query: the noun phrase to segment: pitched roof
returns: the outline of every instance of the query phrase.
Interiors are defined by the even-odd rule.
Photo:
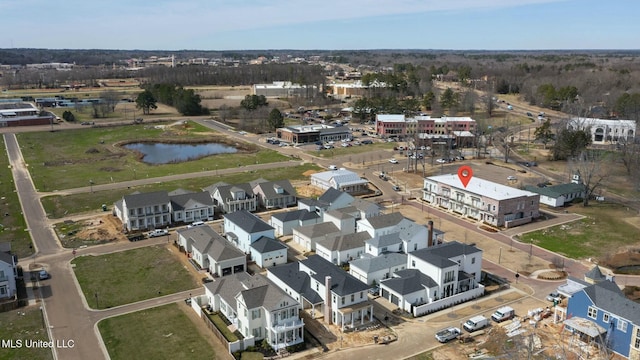
[[[266,283],[266,279],[260,275],[252,276],[245,272],[240,272],[218,278],[214,278],[214,281],[204,284],[209,291],[215,295],[218,295],[235,310],[237,309],[236,295],[245,290],[254,287],[264,286]]]
[[[169,204],[170,200],[168,193],[165,191],[154,191],[156,192],[138,193],[140,192],[127,195],[124,195],[123,200],[126,204],[128,208],[134,208],[141,207],[158,204]]]
[[[335,209],[327,212],[325,212],[325,214],[334,218],[341,220],[352,218],[354,218],[355,217],[342,209]]]
[[[202,254],[207,254],[217,262],[246,256],[245,254],[230,243],[209,226],[196,226],[198,227],[186,228],[177,230],[178,234],[184,237],[189,241],[193,242],[193,246]]]
[[[355,267],[367,273],[370,273],[385,269],[389,269],[393,267],[405,265],[407,264],[407,255],[402,253],[385,253],[381,255],[373,257],[365,257],[351,261],[350,264],[351,267]]]
[[[198,204],[201,204],[207,206],[213,206],[213,201],[208,191],[202,191],[204,192],[192,193],[187,193],[179,195],[170,196],[171,205],[174,210],[179,210],[191,208]]]
[[[366,240],[370,238],[370,235],[365,231],[353,233],[320,240],[317,241],[317,245],[320,245],[325,248],[331,251],[340,251],[359,248],[360,247],[364,247]]]
[[[237,295],[243,298],[244,302],[248,309],[254,309],[259,307],[263,307],[268,311],[272,311],[281,308],[283,301],[286,305],[285,306],[296,304],[298,303],[281,289],[267,279],[265,277],[266,284],[262,286],[250,288],[242,291]],[[264,277],[261,275],[255,275],[258,276]]]
[[[359,184],[364,184],[368,183],[368,180],[360,178],[356,173],[345,169],[336,170],[328,171],[312,174],[311,177],[327,183],[333,180],[337,186],[345,186]]]
[[[323,222],[325,223],[312,224],[298,227],[294,228],[294,230],[307,237],[311,239],[317,238],[328,235],[329,235],[341,232],[336,225],[330,222]]]
[[[268,268],[267,271],[279,279],[294,291],[298,293],[311,304],[317,304],[323,302],[322,297],[310,287],[311,282],[308,274],[299,270],[299,262],[293,262]]]
[[[580,184],[570,183],[566,184],[562,184],[551,186],[544,187],[530,186],[532,185],[525,186],[525,190],[529,191],[543,195],[553,198],[557,198],[563,195],[584,192],[584,186]]]
[[[402,214],[398,212],[393,212],[388,214],[383,214],[376,216],[370,217],[363,220],[368,222],[374,229],[379,229],[388,227],[396,225],[404,218]]]
[[[284,223],[292,221],[301,221],[310,220],[315,218],[319,218],[319,215],[314,212],[312,212],[302,209],[297,210],[282,212],[272,215],[272,217]]]
[[[344,196],[350,197],[352,201],[353,200],[352,196],[344,192],[338,190],[334,188],[329,188],[317,199],[322,202],[330,205],[341,197]]]
[[[213,195],[216,189],[223,199],[229,199],[233,198],[234,193],[239,192],[237,191],[242,191],[250,197],[254,196],[252,188],[249,183],[232,184],[228,184],[224,183],[215,187],[214,192],[211,192]]]
[[[259,253],[263,254],[268,252],[280,250],[289,248],[285,244],[277,240],[263,236],[262,235],[259,239],[251,244],[250,247],[254,249]]]
[[[299,262],[309,268],[315,273],[311,277],[323,284],[326,276],[331,276],[331,291],[335,293],[339,296],[344,296],[361,291],[368,290],[369,286],[365,284],[343,270],[316,254],[309,257],[307,259],[301,260]]]
[[[275,229],[258,217],[251,213],[246,210],[240,210],[234,212],[222,215],[223,217],[233,223],[240,228],[248,233],[254,233],[269,230]]]
[[[11,251],[11,243],[9,242],[0,242],[0,252],[2,252],[7,253]]]
[[[286,196],[296,196],[296,192],[294,187],[291,184],[289,180],[279,180],[277,181],[267,181],[259,183],[253,187],[255,189],[256,187],[260,188],[266,199],[273,199]]]
[[[601,271],[598,265],[596,265],[584,274],[585,278],[591,279],[597,281],[603,280],[606,278]]]
[[[178,188],[168,193],[169,196],[181,195],[185,194],[194,193],[194,191],[184,189],[180,188]]]
[[[387,247],[391,245],[398,244],[402,242],[399,232],[395,232],[383,235],[367,240],[367,244],[369,244],[376,247],[376,248]]]
[[[386,287],[402,295],[407,295],[428,288],[432,288],[437,286],[437,283],[430,277],[422,273],[416,269],[405,269],[407,270],[402,270],[395,273],[393,278],[382,280],[381,283]]]
[[[2,261],[8,264],[13,265],[14,256],[9,253],[5,252],[0,252],[0,261]]]
[[[475,246],[462,243],[455,241],[453,241],[411,252],[411,255],[431,264],[438,267],[443,268],[457,265],[457,263],[449,259],[462,255],[466,255],[478,253],[482,251]]]
[[[605,280],[597,283],[588,287],[583,290],[596,306],[606,311],[624,318],[632,322],[636,325],[640,325],[640,304],[633,301],[625,297],[624,293],[620,289],[614,282]]]
[[[351,206],[353,206],[359,210],[360,211],[364,211],[368,210],[372,207],[373,207],[379,211],[380,211],[380,206],[376,204],[375,203],[364,199],[356,198],[351,202]]]
[[[210,194],[214,194],[216,189],[221,186],[229,185],[228,183],[224,182],[218,182],[201,189],[204,191],[209,191]]]

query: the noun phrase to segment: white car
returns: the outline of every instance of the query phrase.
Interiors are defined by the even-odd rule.
[[[448,161],[442,158],[438,158],[440,159],[436,159],[436,162],[440,164],[448,163],[446,162]]]
[[[336,165],[329,165],[328,169],[331,170],[336,170],[338,169]]]
[[[207,225],[202,221],[197,221],[193,222],[194,223],[188,225],[188,226],[186,227],[191,228],[199,226],[202,226]]]
[[[150,238],[156,237],[165,236],[169,234],[169,231],[166,229],[156,229],[151,231],[146,235]]]
[[[507,179],[509,181],[513,181],[517,180],[517,177],[515,176],[508,176]]]
[[[390,159],[389,162],[393,164],[397,164],[399,163],[398,160],[397,160],[394,158]]]

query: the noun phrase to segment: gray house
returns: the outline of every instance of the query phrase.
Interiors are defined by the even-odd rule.
[[[157,192],[139,193],[135,193],[123,196],[123,198],[115,203],[114,210],[115,214],[122,222],[124,230],[129,231],[133,231],[168,227],[172,221],[170,199],[167,191],[155,191]]]
[[[246,210],[252,212],[256,211],[258,203],[258,199],[249,183],[244,183],[231,185],[223,182],[219,182],[204,189],[210,193],[217,211],[220,213],[228,213],[241,210]]]
[[[178,243],[181,247],[195,264],[211,273],[215,277],[224,276],[245,271],[246,267],[246,257],[244,253],[231,244],[216,232],[210,226],[196,226],[198,227],[186,228],[177,230],[178,239]]]
[[[192,193],[170,196],[170,200],[173,223],[191,223],[197,221],[202,221],[213,220],[214,214],[214,205],[209,192],[205,191],[202,192]]]
[[[304,226],[318,223],[320,220],[320,216],[314,212],[312,212],[305,210],[295,210],[278,213],[271,216],[269,223],[275,230],[275,236],[281,236],[292,235],[292,229],[295,227]]]
[[[257,196],[259,205],[266,209],[285,208],[296,205],[297,201],[297,195],[295,190],[289,180],[280,180],[276,181],[270,181],[256,182],[253,186],[253,193]]]

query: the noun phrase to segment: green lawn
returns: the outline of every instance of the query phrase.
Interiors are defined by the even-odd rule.
[[[53,359],[52,350],[47,348],[27,348],[25,341],[30,340],[35,341],[40,340],[49,341],[48,335],[44,326],[42,314],[38,305],[0,313],[0,340],[4,341],[11,340],[22,340],[22,347],[14,346],[15,348],[5,347],[0,348],[0,358],[8,360],[11,359],[31,359],[35,360],[42,359]]]
[[[93,308],[104,309],[196,288],[200,286],[173,254],[163,246],[154,246],[98,256],[84,256],[75,258],[72,262],[74,266],[74,271],[89,306]]]
[[[308,179],[303,173],[309,170],[319,170],[320,168],[313,164],[306,164],[301,166],[269,169],[250,172],[242,172],[221,176],[195,178],[170,182],[157,183],[129,188],[124,188],[115,190],[90,192],[65,196],[55,195],[42,198],[43,207],[49,218],[59,218],[70,215],[100,209],[102,204],[107,204],[110,210],[114,202],[120,199],[125,195],[136,191],[149,192],[163,190],[170,191],[180,188],[194,191],[198,191],[217,182],[222,181],[231,184],[248,182],[260,178],[271,180],[289,179],[293,181]]]
[[[587,217],[582,220],[529,233],[523,234],[521,241],[528,243],[532,243],[541,247],[574,259],[582,259],[592,257],[600,258],[610,253],[615,252],[628,245],[637,244],[638,229],[624,220],[638,215],[632,211],[628,211],[626,207],[614,204],[591,202],[589,207],[583,207],[579,205],[572,206],[569,210]]]
[[[216,355],[213,348],[198,331],[193,323],[175,303],[103,320],[98,323],[98,327],[108,351],[111,360],[127,359],[182,360],[208,360],[215,359]]]
[[[5,151],[5,156],[0,156],[0,242],[10,242],[12,247],[12,252],[20,258],[23,258],[33,254],[33,251],[30,233],[26,231],[27,227],[23,216],[21,206],[15,188],[8,158]],[[0,147],[5,149],[4,137],[0,136]]]
[[[221,137],[214,132],[189,121],[186,125],[174,126],[164,129],[144,124],[101,128],[90,128],[49,132],[24,132],[16,135],[36,188],[45,192],[88,186],[92,180],[95,185],[146,178],[226,168],[252,164],[284,161],[289,159],[273,150],[259,149],[255,144],[240,142],[230,144],[243,149],[236,154],[214,155],[195,160],[172,164],[153,165],[144,163],[138,159],[135,153],[116,145],[120,143],[144,140],[172,142],[220,142],[229,140]]]
[[[336,142],[334,149],[312,150],[306,151],[308,154],[326,158],[331,158],[335,156],[342,156],[352,154],[357,154],[379,150],[390,150],[394,148],[394,146],[398,146],[398,143],[394,142],[389,143],[387,142],[376,142],[372,144],[355,146],[345,148],[340,145],[340,142]],[[371,159],[367,159],[367,161],[371,161],[380,160],[380,159],[371,157]]]

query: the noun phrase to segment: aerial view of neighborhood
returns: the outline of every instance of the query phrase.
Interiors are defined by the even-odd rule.
[[[0,158],[0,359],[251,359],[403,359],[414,360],[483,359],[640,359],[640,139],[637,135],[640,113],[640,50],[543,50],[439,50],[405,49],[317,50],[241,50],[104,50],[84,48],[6,46],[0,46],[0,141],[5,151]]]

